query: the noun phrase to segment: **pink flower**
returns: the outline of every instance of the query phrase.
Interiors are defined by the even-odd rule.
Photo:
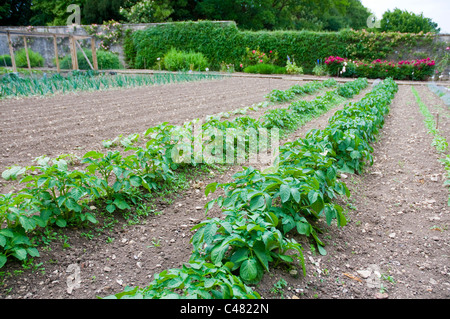
[[[450,50],[450,47],[447,47],[446,50]]]
[[[251,52],[254,54],[257,52],[254,50]]]
[[[243,68],[243,64],[240,64],[240,67]]]
[[[272,53],[272,50],[270,50],[269,53]],[[447,49],[449,49],[448,47]]]
[[[261,63],[264,61],[262,59],[258,61]]]

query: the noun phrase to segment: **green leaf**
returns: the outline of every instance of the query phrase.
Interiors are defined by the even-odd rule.
[[[205,196],[208,196],[209,193],[214,193],[216,191],[218,184],[217,182],[213,182],[215,183],[211,183],[206,186],[205,191]]]
[[[82,207],[72,198],[68,198],[65,203],[65,205],[69,210],[77,212],[81,212],[82,211]]]
[[[22,215],[22,216],[19,217],[19,221],[22,226],[27,232],[32,230],[36,227],[36,223],[34,220]]]
[[[318,244],[318,246],[317,244],[318,250],[320,254],[325,256],[327,253],[324,247],[323,246]]]
[[[211,243],[217,231],[218,227],[215,223],[208,223],[210,224],[206,225],[204,230],[203,237],[203,241],[206,243]]]
[[[18,248],[14,250],[14,253],[12,253],[13,256],[20,260],[25,260],[27,255],[27,253],[26,249],[22,248]]]
[[[291,188],[290,190],[291,194],[294,199],[296,203],[299,203],[301,198],[300,192],[295,188]]]
[[[40,255],[37,249],[33,247],[30,247],[26,249],[29,255],[33,257],[39,257]]]
[[[67,221],[64,219],[60,219],[62,218],[56,220],[56,225],[62,228],[66,227],[67,225]]]
[[[264,206],[265,204],[264,196],[260,195],[253,197],[250,201],[250,210],[254,211]]]
[[[221,264],[225,254],[229,246],[229,245],[226,244],[226,245],[221,244],[213,248],[211,252],[211,260],[214,264],[219,266]]]
[[[298,221],[296,224],[297,231],[299,234],[309,236],[311,229],[311,225],[309,223],[301,222],[303,221]]]
[[[4,247],[5,246],[7,241],[6,242],[6,237],[5,237],[2,235],[0,235],[0,247]]]
[[[240,275],[243,280],[248,282],[252,282],[253,281],[257,278],[258,274],[258,269],[257,265],[258,261],[254,258],[249,258],[251,259],[248,259],[243,262],[242,263],[240,267]]]
[[[311,204],[315,203],[317,200],[319,193],[317,191],[313,190],[311,190],[308,194],[308,199],[310,203]]]
[[[231,257],[230,259],[233,264],[234,264],[231,270],[233,271],[237,269],[244,260],[248,259],[249,249],[246,247],[242,247],[234,252]]]
[[[12,230],[5,228],[4,229],[0,229],[0,234],[6,237],[13,238],[14,236],[14,234]]]
[[[3,254],[0,253],[0,268],[1,268],[5,265],[7,261],[7,257]]]
[[[122,199],[118,198],[116,198],[113,203],[115,205],[120,209],[123,210],[127,209],[131,209],[131,208],[128,204],[127,202]]]
[[[99,159],[103,157],[104,155],[105,154],[95,151],[89,151],[91,152],[87,152],[83,157],[84,158],[88,158]]]
[[[257,257],[266,270],[267,271],[269,271],[269,265],[268,267],[269,258],[268,251],[266,251],[265,244],[259,241],[254,244],[253,249]]]
[[[91,214],[90,213],[86,213],[85,215],[88,221],[89,221],[94,224],[96,224],[98,222],[95,217]]]
[[[110,204],[106,206],[106,210],[110,213],[112,213],[116,210],[116,206],[112,204]]]
[[[291,194],[291,190],[289,186],[287,185],[283,184],[280,186],[280,190],[279,192],[281,200],[284,203],[289,200]]]

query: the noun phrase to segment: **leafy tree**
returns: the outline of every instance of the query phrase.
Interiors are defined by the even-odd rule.
[[[9,25],[13,26],[24,25],[29,25],[29,20],[33,14],[31,10],[31,6],[32,0],[2,0],[0,3],[0,25]]]
[[[174,10],[171,6],[169,1],[165,0],[161,0],[157,1],[153,0],[142,0],[134,3],[131,7],[127,8],[121,8],[120,11],[121,15],[125,18],[127,22],[132,23],[143,23],[162,22],[167,21]],[[133,1],[128,1],[129,5]]]
[[[422,12],[419,16],[413,12],[403,11],[397,8],[392,12],[389,10],[384,13],[381,22],[381,31],[399,31],[405,33],[417,33],[422,32],[426,33],[428,32],[439,33],[440,29],[437,23],[434,22],[429,18],[424,17]]]
[[[83,21],[88,24],[101,24],[105,21],[115,20],[118,21],[122,19],[120,12],[120,8],[128,1],[124,0],[85,0],[85,3],[82,9],[83,16],[82,14]]]
[[[74,4],[79,5],[82,10],[85,0],[62,0],[58,1],[44,0],[35,1],[32,2],[31,10],[33,11],[33,15],[30,20],[30,25],[51,25],[55,26],[60,25],[66,25],[67,19],[72,13],[66,11],[70,4]],[[81,14],[81,18],[83,18],[83,14]]]

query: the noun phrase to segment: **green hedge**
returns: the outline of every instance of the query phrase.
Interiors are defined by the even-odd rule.
[[[119,59],[118,55],[112,52],[101,50],[96,51],[97,56],[98,68],[102,70],[124,69]],[[79,49],[77,55],[78,65],[80,70],[89,70],[90,67],[83,54]],[[72,60],[70,55],[66,55],[60,62],[60,69],[72,69]],[[83,49],[83,50],[90,61],[93,66],[92,50],[88,49]]]
[[[181,22],[164,24],[127,34],[124,43],[126,59],[132,68],[154,68],[158,57],[162,58],[172,47],[187,51],[191,50],[203,53],[210,63],[211,70],[219,70],[222,62],[234,64],[235,68],[240,71],[239,67],[246,53],[246,48],[257,49],[266,52],[272,50],[278,54],[277,66],[286,66],[287,56],[294,58],[298,65],[304,68],[305,73],[310,73],[316,64],[318,59],[322,60],[331,55],[361,60],[385,59],[388,55],[394,53],[396,49],[409,50],[419,45],[424,47],[432,45],[434,37],[430,34],[382,33],[373,33],[365,31],[345,30],[338,32],[288,31],[241,31],[232,23],[226,24],[207,21],[199,22]]]

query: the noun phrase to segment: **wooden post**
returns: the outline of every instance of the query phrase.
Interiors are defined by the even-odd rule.
[[[56,60],[57,72],[60,73],[60,68],[59,59],[57,43],[57,39],[56,35],[53,35],[55,56]]]
[[[28,69],[31,70],[31,65],[29,55],[27,44],[27,41],[25,36],[23,36],[24,45],[26,56],[27,61]]]
[[[75,42],[75,40],[73,36],[70,36],[70,46],[72,61],[72,66],[73,70],[77,70],[78,68],[77,52]]]
[[[13,72],[17,72],[16,62],[15,59],[14,52],[11,40],[11,37],[9,32],[8,30],[7,35],[9,48],[11,59],[13,70]]]
[[[96,52],[95,42],[95,38],[93,37],[91,37],[91,46],[93,62],[94,66],[94,70],[98,70],[98,64]]]
[[[74,57],[75,65],[75,69],[78,70],[79,68],[77,52],[76,41],[75,37],[71,38],[73,39]]]

